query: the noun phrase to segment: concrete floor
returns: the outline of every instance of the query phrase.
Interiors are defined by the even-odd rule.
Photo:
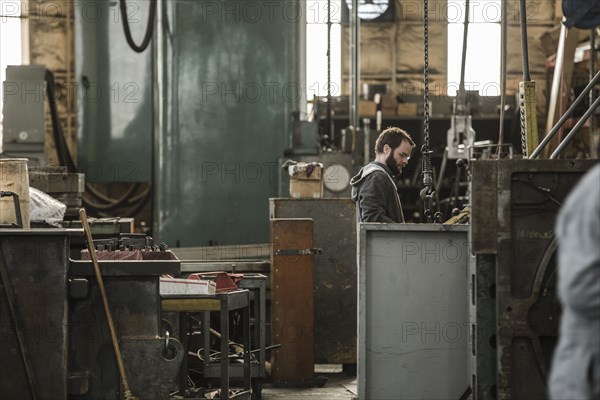
[[[352,400],[356,395],[356,377],[343,374],[323,374],[327,379],[325,386],[321,388],[316,387],[312,388],[274,388],[269,384],[264,384],[262,392],[262,399],[266,400]]]

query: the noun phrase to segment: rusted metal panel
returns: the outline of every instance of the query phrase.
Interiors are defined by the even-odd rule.
[[[32,229],[30,230],[0,230],[0,267],[4,270],[6,279],[0,280],[0,397],[8,399],[25,399],[34,398],[28,379],[25,363],[30,365],[33,378],[32,382],[38,397],[67,399],[68,317],[67,292],[68,235],[67,230],[51,229]],[[17,323],[13,320],[9,307],[7,291],[13,304]],[[22,336],[22,347],[19,343],[18,335]]]
[[[497,318],[497,350],[498,368],[497,399],[532,398],[546,398],[546,381],[552,352],[556,343],[560,313],[560,306],[556,297],[556,255],[557,243],[553,234],[556,215],[566,197],[582,175],[594,164],[595,160],[496,160],[496,182],[497,192],[495,198],[496,205],[497,231],[497,269],[496,284]],[[491,204],[481,201],[478,207],[491,208]]]
[[[271,241],[273,245],[272,262],[272,282],[271,297],[273,336],[274,343],[281,344],[280,348],[273,352],[272,360],[273,364],[272,369],[273,384],[277,386],[313,386],[314,362],[313,262],[313,254],[294,254],[294,253],[313,248],[313,221],[309,219],[271,219]],[[280,252],[287,255],[276,255]]]
[[[477,254],[473,273],[475,277],[474,281],[475,317],[470,320],[474,323],[474,354],[475,360],[471,370],[474,376],[472,386],[474,394],[474,399],[483,400],[495,400],[496,388],[497,365],[496,350],[496,302],[495,298],[496,278],[496,255],[486,254]]]
[[[356,312],[357,283],[356,272],[356,221],[355,204],[348,198],[314,199],[270,199],[270,218],[309,218],[313,219],[314,237],[314,247],[322,249],[322,253],[314,258],[314,276],[315,362],[321,364],[356,364],[356,329],[357,325]]]
[[[171,338],[167,342],[164,338],[147,336],[139,337],[121,337],[120,344],[126,371],[129,371],[128,378],[131,387],[134,394],[139,394],[139,399],[158,399],[165,398],[173,389],[173,380],[166,378],[176,376],[182,361],[187,355],[182,345],[177,339]],[[161,366],[156,368],[148,368],[145,366],[157,365]]]
[[[471,238],[472,248],[477,258],[476,274],[477,290],[476,297],[477,333],[475,383],[478,399],[546,398],[546,381],[551,355],[556,342],[560,309],[555,293],[556,277],[555,257],[557,244],[553,234],[556,214],[565,198],[579,179],[596,161],[592,160],[480,160],[472,162],[472,191]],[[489,274],[495,269],[495,280]],[[491,367],[495,359],[496,367]]]
[[[496,241],[497,231],[497,208],[496,204],[497,198],[497,189],[496,185],[497,175],[497,162],[492,160],[478,160],[472,162],[471,193],[471,201],[472,205],[471,214],[471,231],[472,249],[473,253],[493,254],[497,253]]]
[[[170,360],[162,357],[151,363],[146,362],[158,348],[156,339],[163,334],[160,324],[161,318],[161,301],[159,289],[159,277],[164,274],[172,274],[179,269],[180,260],[122,260],[120,261],[99,261],[100,267],[104,280],[109,306],[112,312],[118,338],[124,345],[124,362],[128,376],[133,376],[130,383],[133,393],[141,399],[164,398],[168,395],[168,385],[173,382],[183,356]],[[75,379],[79,384],[68,394],[76,395],[78,399],[120,398],[122,390],[117,367],[105,316],[102,310],[102,299],[95,279],[90,276],[90,261],[70,261],[69,278],[88,280],[88,289],[86,297],[69,298],[69,370],[71,380]],[[137,376],[141,371],[134,369],[142,364],[145,377]],[[154,383],[150,386],[145,386],[146,376],[152,378]],[[135,359],[131,359],[131,354],[136,354]]]

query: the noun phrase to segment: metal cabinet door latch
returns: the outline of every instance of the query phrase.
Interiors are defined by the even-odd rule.
[[[318,248],[313,248],[309,249],[284,249],[276,250],[273,255],[280,256],[286,256],[309,255],[315,255],[322,254],[322,249]]]

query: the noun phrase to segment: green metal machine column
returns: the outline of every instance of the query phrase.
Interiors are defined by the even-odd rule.
[[[277,196],[278,160],[287,146],[292,118],[303,92],[303,86],[296,77],[299,61],[296,56],[297,31],[302,18],[302,7],[299,1],[202,1],[198,2],[165,2],[159,16],[161,30],[158,79],[160,83],[160,134],[157,138],[154,235],[171,246],[229,245],[243,243],[264,243],[268,241],[268,198]]]

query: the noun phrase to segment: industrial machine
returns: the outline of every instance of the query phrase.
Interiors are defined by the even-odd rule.
[[[422,103],[410,117],[384,117],[381,100],[386,87],[367,87],[374,114],[359,120],[360,46],[360,1],[354,0],[348,33],[351,60],[349,96],[332,97],[316,98],[314,120],[300,120],[303,96],[289,96],[293,85],[272,85],[303,80],[301,67],[302,28],[281,14],[265,25],[246,20],[231,26],[199,2],[150,2],[147,35],[141,48],[131,43],[131,31],[124,37],[113,28],[111,3],[101,1],[99,21],[77,19],[77,42],[83,56],[76,61],[80,86],[79,167],[97,181],[152,182],[145,196],[134,195],[142,208],[153,192],[154,233],[169,244],[186,246],[264,242],[271,226],[287,241],[256,246],[277,263],[244,259],[179,261],[167,248],[143,235],[133,235],[131,219],[92,224],[97,241],[84,240],[77,219],[85,186],[83,174],[77,173],[60,130],[55,101],[49,104],[61,168],[45,168],[43,102],[31,95],[22,103],[15,87],[54,88],[51,75],[41,66],[10,67],[5,85],[4,151],[12,157],[25,157],[45,169],[30,169],[28,184],[62,201],[68,207],[60,229],[35,220],[30,230],[18,210],[20,196],[0,185],[1,205],[15,208],[13,221],[0,221],[0,394],[2,398],[155,399],[203,394],[187,380],[222,388],[221,398],[229,397],[230,378],[243,386],[243,395],[260,398],[260,381],[266,377],[269,335],[289,346],[274,356],[276,382],[313,386],[314,363],[357,364],[359,399],[406,397],[480,399],[545,398],[549,366],[558,333],[560,306],[556,296],[557,242],[553,232],[555,218],[570,190],[595,161],[557,159],[581,127],[597,114],[600,100],[594,96],[600,73],[593,74],[587,86],[538,146],[535,87],[528,70],[526,12],[521,8],[523,75],[517,104],[506,98],[506,60],[503,56],[503,94],[484,105],[464,87],[466,39],[463,46],[461,84],[452,110],[429,93],[429,0],[424,0],[424,90],[409,101]],[[387,125],[400,125],[412,134],[417,146],[399,184],[408,221],[420,224],[356,224],[355,206],[350,199],[350,178],[371,159],[376,136]],[[160,292],[160,276],[204,272],[215,267],[260,269],[230,295],[221,292],[209,298],[165,299]],[[324,163],[324,199],[287,199],[287,180],[280,167],[287,160]],[[589,106],[547,160],[536,160],[589,93]],[[301,378],[286,355],[305,356]],[[506,53],[507,3],[503,2],[503,49]],[[153,25],[158,28],[152,50],[139,55],[148,44]],[[219,333],[211,328],[211,312],[219,312]],[[309,245],[289,246],[300,232]],[[276,304],[272,325],[268,317],[270,296]],[[86,242],[98,250],[81,257]],[[309,329],[303,336],[289,335],[297,327]],[[113,211],[117,204],[109,199],[103,211]],[[130,190],[117,203],[127,204]],[[114,72],[124,73],[114,86]],[[93,98],[98,88],[106,95]],[[229,6],[226,0],[211,5]]]
[[[6,70],[6,80],[3,84],[4,101],[2,125],[3,125],[2,148],[5,155],[14,158],[28,158],[31,166],[45,167],[47,163],[47,157],[45,153],[45,133],[44,112],[46,81],[46,69],[39,65],[24,65],[20,66],[8,66]]]
[[[474,344],[476,364],[473,370],[475,391],[478,399],[545,398],[548,374],[553,350],[557,340],[561,308],[556,295],[557,266],[556,261],[557,241],[554,234],[556,216],[566,197],[582,175],[595,164],[596,160],[479,160],[472,163],[472,177],[471,250],[476,258],[471,272],[474,276]]]
[[[91,230],[86,217],[80,217],[86,238],[87,250],[81,250],[82,228],[41,228],[21,229],[22,217],[17,212],[17,223],[0,225],[0,337],[4,344],[0,349],[0,393],[7,399],[37,398],[86,399],[108,398],[121,399],[166,399],[173,393],[203,396],[204,392],[220,392],[220,398],[229,399],[230,375],[232,388],[243,378],[243,394],[236,390],[238,396],[260,398],[260,378],[265,378],[265,275],[250,276],[240,290],[200,296],[163,293],[159,280],[164,276],[178,276],[182,274],[181,261],[162,243],[154,243],[153,239],[143,234],[126,233],[117,236],[109,234],[115,226],[123,228],[126,221],[110,226],[101,223],[94,228],[102,238],[92,241]],[[209,345],[216,331],[223,356],[214,363],[202,363],[205,389],[198,387],[188,393],[188,351],[193,332],[201,334],[201,346],[206,352],[197,351],[200,361],[209,359]],[[243,321],[236,324],[242,329],[238,347],[230,348],[229,323],[231,310],[239,310]],[[250,289],[253,293],[254,341],[250,344]],[[211,328],[210,316],[212,311],[221,311],[219,332]],[[193,328],[188,323],[187,313],[201,315],[201,324]],[[241,354],[243,362],[230,361],[229,351]],[[251,364],[251,347],[258,352]],[[20,211],[17,196],[13,202]],[[173,323],[168,323],[167,312]],[[256,379],[251,389],[251,378]],[[210,359],[216,357],[211,350]]]
[[[0,299],[3,345],[1,349],[0,369],[4,378],[0,382],[0,388],[3,398],[69,398],[95,399],[103,397],[118,398],[124,395],[102,307],[102,299],[90,260],[71,260],[69,253],[70,238],[82,235],[79,229],[41,229],[0,229],[2,288]],[[158,281],[161,275],[179,273],[180,262],[167,251],[132,250],[119,252],[122,256],[134,251],[143,254],[145,259],[101,261],[100,265],[120,342],[125,366],[133,392],[140,398],[166,398],[172,389],[184,354],[178,341],[173,339],[167,343],[161,328],[160,298]]]

